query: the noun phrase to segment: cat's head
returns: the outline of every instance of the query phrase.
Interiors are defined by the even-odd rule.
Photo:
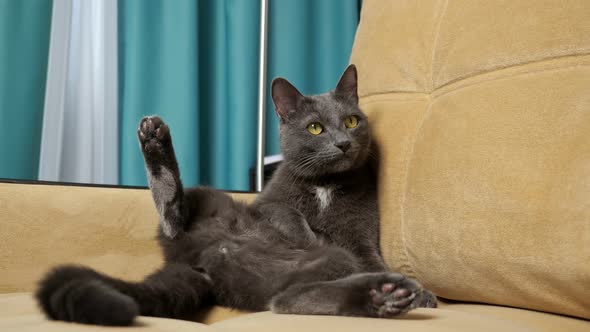
[[[328,174],[345,172],[362,166],[366,160],[369,152],[371,142],[367,118],[358,107],[357,80],[357,73],[355,65],[351,65],[345,70],[334,91],[319,95],[307,96],[302,95],[293,85],[283,78],[277,78],[272,83],[272,97],[280,123],[280,140],[282,152],[287,163],[299,176],[320,176]]]

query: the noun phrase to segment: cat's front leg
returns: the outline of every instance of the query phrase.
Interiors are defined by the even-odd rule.
[[[259,205],[258,209],[265,219],[273,225],[281,234],[284,239],[292,243],[297,243],[304,247],[305,247],[317,241],[317,238],[315,234],[311,229],[303,214],[299,211],[283,203],[272,202]]]
[[[138,130],[138,136],[145,163],[149,184],[155,204],[159,214],[161,228],[164,235],[170,238],[174,238],[184,229],[185,221],[184,199],[183,188],[168,126],[158,116],[149,116],[143,118],[140,122]]]

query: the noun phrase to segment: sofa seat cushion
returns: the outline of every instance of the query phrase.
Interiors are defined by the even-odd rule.
[[[381,319],[323,316],[277,315],[269,312],[249,313],[241,313],[222,308],[215,308],[206,315],[206,321],[212,325],[200,323],[170,319],[147,317],[140,317],[135,326],[130,330],[137,331],[250,331],[260,332],[271,331],[336,331],[340,332],[370,330],[375,332],[388,331],[420,332],[425,331],[495,331],[510,332],[539,331],[544,332],[557,331],[580,332],[590,330],[590,322],[574,318],[526,310],[485,305],[463,304],[444,304],[438,309],[418,309],[399,319]],[[13,331],[104,331],[112,329],[102,327],[61,322],[47,320],[40,312],[30,293],[0,294],[0,331],[8,332]]]
[[[112,331],[120,331],[121,329],[90,325],[73,324],[71,323],[47,320],[42,314],[32,314],[10,317],[0,318],[0,330],[8,332],[13,331],[23,332],[36,331],[51,332],[56,331],[63,332]],[[203,324],[192,322],[179,320],[148,317],[140,317],[131,331],[143,331],[175,332],[192,331],[215,331],[215,329]]]
[[[0,294],[0,331],[17,331],[21,332],[28,331],[45,331],[49,332],[54,331],[104,331],[113,329],[99,326],[86,325],[55,321],[48,320],[40,311],[31,293],[9,293],[7,294]],[[207,324],[201,323],[171,319],[148,317],[141,316],[136,322],[133,331],[173,331],[177,332],[188,331],[213,330]],[[221,308],[218,310],[213,310],[206,315],[207,320],[227,318],[232,316],[231,310]]]
[[[385,331],[424,332],[452,331],[456,332],[467,331],[499,331],[506,332],[531,331],[542,332],[563,331],[586,332],[590,330],[590,322],[574,318],[520,309],[482,305],[463,304],[459,306],[451,305],[436,309],[419,308],[400,319],[381,319],[331,316],[315,316],[281,315],[264,312],[244,315],[211,325],[219,330],[230,331],[254,331],[258,332],[291,331],[295,332],[304,331],[322,331],[355,332],[368,330],[372,332]]]

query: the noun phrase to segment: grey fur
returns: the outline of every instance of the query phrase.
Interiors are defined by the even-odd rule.
[[[166,218],[165,212],[166,210],[166,206],[173,201],[175,194],[178,189],[175,182],[173,173],[165,167],[162,167],[158,175],[153,175],[151,171],[147,169],[147,175],[149,184],[155,204],[159,214],[161,226],[164,233],[168,237],[173,238],[177,235],[179,230],[175,228],[172,221]],[[174,211],[179,208],[173,207]]]

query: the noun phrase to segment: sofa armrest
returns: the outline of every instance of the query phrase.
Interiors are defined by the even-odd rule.
[[[155,237],[158,223],[158,218],[149,189],[47,184],[0,183],[0,269],[2,273],[0,280],[0,293],[32,291],[40,277],[49,269],[58,264],[69,263],[87,265],[112,276],[133,280],[139,280],[162,264],[162,256]],[[240,200],[248,201],[253,199],[255,194],[230,194]]]

